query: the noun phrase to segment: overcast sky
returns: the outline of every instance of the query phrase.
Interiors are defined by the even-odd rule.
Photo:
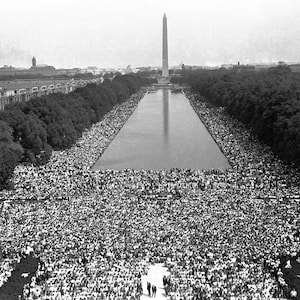
[[[182,63],[196,65],[219,65],[223,63],[254,63],[283,60],[294,62],[300,62],[300,0],[104,0],[1,0],[0,5],[1,14],[0,21],[0,66],[4,64],[29,68],[33,54],[37,59],[38,64],[48,64],[57,67],[85,67],[89,66],[106,67],[125,67],[129,64],[133,66],[161,66],[162,32],[162,18],[165,11],[168,19],[169,51],[169,62],[170,66]]]

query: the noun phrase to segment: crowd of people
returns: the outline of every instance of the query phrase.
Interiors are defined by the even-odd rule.
[[[141,91],[131,96],[129,100],[124,103],[117,105],[109,112],[104,117],[100,122],[93,125],[91,129],[85,131],[79,141],[72,148],[62,151],[54,151],[49,162],[45,165],[36,166],[30,165],[20,165],[16,167],[13,179],[14,190],[8,191],[0,192],[0,200],[4,200],[8,199],[15,200],[38,200],[68,198],[76,194],[88,194],[94,186],[94,177],[91,168],[93,165],[125,123],[135,109],[139,101],[145,94],[146,90],[142,89]]]
[[[0,263],[1,283],[5,283],[23,251],[30,249],[40,260],[36,274],[24,290],[23,299],[118,299],[139,300],[143,292],[141,278],[146,273],[151,263],[164,262],[171,273],[165,284],[167,296],[172,300],[213,299],[272,299],[278,296],[293,296],[298,287],[288,286],[283,274],[283,267],[279,261],[282,256],[300,258],[300,204],[299,173],[294,169],[285,165],[273,155],[269,148],[257,141],[242,124],[228,116],[222,108],[208,108],[200,96],[186,90],[189,101],[231,164],[231,168],[227,170],[202,170],[176,169],[156,171],[127,169],[121,170],[92,171],[92,166],[132,113],[145,91],[141,91],[106,115],[104,119],[83,135],[82,139],[69,150],[54,153],[49,163],[42,167],[20,166],[16,169],[14,179],[15,191],[3,192],[0,197],[4,201],[0,221],[1,250],[3,258]]]

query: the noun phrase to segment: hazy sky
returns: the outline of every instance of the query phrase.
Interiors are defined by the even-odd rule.
[[[275,61],[300,61],[300,0],[132,0],[0,0],[1,15],[0,20],[0,66],[5,64],[24,67],[30,67],[33,54],[37,59],[37,63],[45,63],[59,67],[84,67],[88,66],[109,67],[125,67],[129,64],[133,66],[161,66],[162,22],[163,13],[166,12],[168,20],[169,50],[169,65],[177,65],[181,63],[197,65],[218,65],[224,63],[240,62],[244,63]]]

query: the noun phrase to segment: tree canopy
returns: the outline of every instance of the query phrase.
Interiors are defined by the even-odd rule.
[[[23,151],[22,147],[17,143],[13,141],[12,130],[6,122],[0,120],[0,189],[6,186],[11,175],[15,167],[20,159],[22,155]]]
[[[4,186],[19,161],[37,164],[42,164],[46,162],[51,155],[52,149],[57,150],[62,150],[68,148],[73,145],[82,134],[84,130],[89,128],[95,123],[101,120],[105,113],[112,109],[113,106],[124,101],[132,94],[138,91],[141,86],[152,83],[152,79],[129,74],[124,76],[120,75],[116,76],[112,81],[107,78],[101,85],[90,84],[83,88],[80,88],[69,94],[64,94],[60,93],[47,95],[24,102],[14,103],[6,106],[4,110],[0,112],[1,131],[0,136],[1,158],[0,166],[1,170],[0,177],[0,188]]]
[[[242,72],[222,70],[190,72],[184,71],[180,80],[191,85],[191,87],[202,95],[211,103],[217,106],[224,106],[230,114],[236,117],[248,126],[259,138],[270,146],[276,154],[286,161],[300,166],[300,74],[292,73],[288,67],[278,67],[262,72]]]

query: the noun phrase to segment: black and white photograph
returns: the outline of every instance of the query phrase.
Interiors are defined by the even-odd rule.
[[[300,300],[300,0],[0,0],[0,300],[151,300]]]

